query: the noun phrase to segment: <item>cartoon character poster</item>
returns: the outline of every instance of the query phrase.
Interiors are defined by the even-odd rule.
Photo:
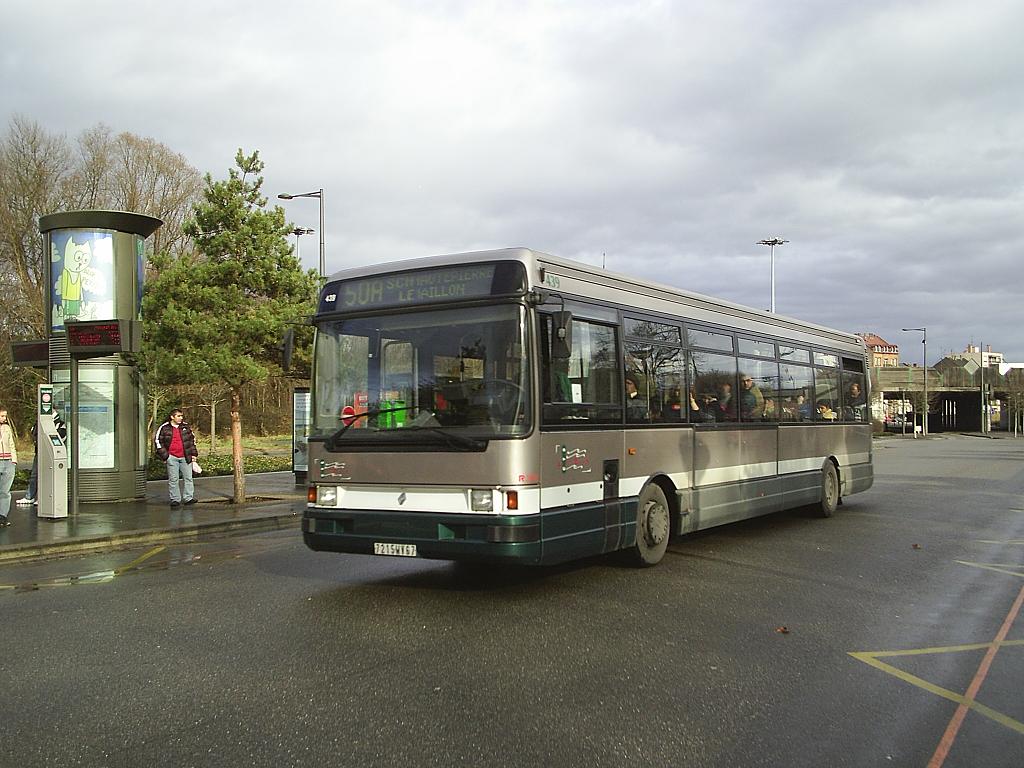
[[[53,281],[51,288],[51,330],[63,330],[65,319],[78,320],[101,320],[114,319],[113,281],[114,268],[113,255],[113,235],[109,233],[71,230],[62,230],[51,233],[51,273]]]

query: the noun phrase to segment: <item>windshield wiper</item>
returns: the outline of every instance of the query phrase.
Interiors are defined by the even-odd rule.
[[[334,451],[336,446],[336,441],[352,426],[360,419],[366,417],[377,416],[381,414],[405,412],[415,409],[418,406],[404,406],[406,407],[377,409],[370,410],[342,417],[350,420],[350,421],[328,437],[325,441],[325,448],[329,451]]]
[[[486,441],[452,433],[441,427],[415,427],[413,431],[420,432],[426,431],[439,436],[451,447],[456,448],[477,451],[481,451],[485,449],[487,444]]]

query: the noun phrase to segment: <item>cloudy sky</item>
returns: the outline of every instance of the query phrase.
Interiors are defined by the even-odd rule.
[[[850,331],[873,331],[900,347],[905,361],[921,361],[920,335],[900,328],[927,326],[929,361],[979,341],[1024,362],[1021,297],[1024,290],[1024,3],[1014,0],[697,2],[363,0],[264,2],[55,0],[4,4],[0,34],[0,119],[21,115],[71,137],[99,122],[163,142],[201,170],[223,178],[238,147],[262,153],[268,196],[324,189],[327,270],[477,248],[525,246],[766,309],[770,301],[769,251],[755,242],[777,236],[791,241],[776,250],[776,303],[778,312]],[[316,200],[284,203],[295,225],[319,227]],[[317,266],[317,235],[302,238],[302,262]]]

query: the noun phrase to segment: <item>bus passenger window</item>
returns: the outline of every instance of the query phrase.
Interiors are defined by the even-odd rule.
[[[738,420],[735,395],[737,363],[736,358],[726,355],[693,351],[690,355],[692,369],[693,397],[700,411],[696,414],[691,413],[691,421],[704,422],[734,422]]]

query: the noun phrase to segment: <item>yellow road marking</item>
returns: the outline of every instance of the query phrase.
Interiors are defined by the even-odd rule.
[[[1024,646],[1024,640],[1014,640],[997,643],[980,643],[942,647],[894,651],[872,652],[850,652],[849,655],[858,660],[908,683],[934,694],[968,708],[994,721],[1019,733],[1024,734],[1024,723],[1008,716],[955,692],[937,685],[884,662],[879,658],[945,653],[985,649],[993,647]]]
[[[114,575],[119,575],[136,567],[146,560],[167,548],[164,544],[159,546],[155,547],[126,565],[114,570]]]
[[[1019,545],[1024,544],[1024,539],[1012,539],[1010,540],[978,540],[977,539],[978,543],[989,544],[1002,544]]]
[[[1024,565],[1018,564],[980,563],[957,560],[954,562],[968,566],[1007,574],[1024,578]],[[1017,570],[1009,570],[1011,569],[1019,569]]]
[[[84,584],[107,583],[122,574],[137,567],[147,560],[165,550],[166,545],[159,545],[148,551],[127,564],[115,569],[86,574],[79,576],[61,577],[44,581],[33,583],[31,588],[36,589]],[[19,590],[19,585],[0,584],[0,591],[7,590]]]

